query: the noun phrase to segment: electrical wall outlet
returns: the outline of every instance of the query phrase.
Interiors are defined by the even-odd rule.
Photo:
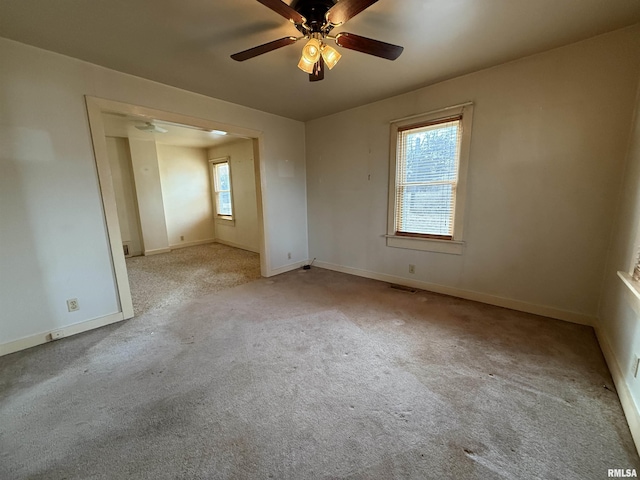
[[[79,309],[79,303],[77,298],[73,298],[75,299],[68,299],[67,301],[68,311],[71,312],[78,311]]]
[[[287,258],[290,260],[292,257],[291,252],[288,252],[287,254]]]
[[[415,265],[411,264],[409,266],[409,273],[411,274],[415,274]]]
[[[637,378],[638,373],[640,364],[640,359],[637,354],[635,354],[633,359],[632,368],[632,373],[634,378]]]
[[[50,341],[57,340],[64,337],[64,333],[63,330],[55,330],[51,332],[50,332],[48,336]]]
[[[184,236],[180,236],[180,240],[183,241],[184,241]]]

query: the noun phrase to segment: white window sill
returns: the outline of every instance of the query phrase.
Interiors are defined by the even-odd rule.
[[[623,282],[628,288],[632,294],[629,298],[631,306],[638,315],[640,315],[640,282],[633,279],[629,273],[621,271],[616,272]]]
[[[216,217],[215,222],[218,224],[230,226],[235,226],[235,220],[231,218],[220,217]]]
[[[464,242],[460,241],[432,239],[419,237],[415,237],[392,235],[385,235],[388,247],[390,247],[426,251],[434,252],[457,255],[463,254]]]

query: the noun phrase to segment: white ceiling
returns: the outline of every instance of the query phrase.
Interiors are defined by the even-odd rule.
[[[255,0],[54,0],[0,0],[0,35],[117,70],[228,101],[300,120],[308,120],[405,92],[443,80],[570,43],[640,22],[640,0],[381,0],[333,32],[346,31],[404,46],[404,53],[394,62],[339,48],[344,57],[333,70],[326,72],[324,81],[310,83],[307,76],[297,68],[302,42],[241,63],[230,60],[229,55],[281,37],[299,35],[293,25]]]
[[[171,124],[165,122],[144,117],[129,116],[121,114],[102,113],[105,135],[111,137],[122,137],[156,141],[156,143],[177,146],[204,148],[209,148],[245,138],[231,134],[221,135],[196,128]],[[159,127],[166,129],[167,133],[154,133],[139,130],[135,126],[144,126],[150,121]]]

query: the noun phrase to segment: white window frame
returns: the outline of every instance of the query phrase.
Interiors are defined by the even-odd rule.
[[[235,217],[234,213],[235,203],[233,196],[233,192],[232,171],[230,157],[226,156],[224,157],[215,158],[209,160],[209,167],[211,179],[211,191],[214,214],[215,221],[220,224],[235,225]],[[222,215],[217,212],[217,197],[218,193],[216,190],[216,176],[215,169],[217,164],[221,164],[223,163],[227,163],[229,168],[229,175],[231,203],[231,215]]]
[[[473,103],[465,103],[397,120],[391,121],[389,189],[388,210],[388,223],[386,239],[387,246],[392,247],[460,255],[463,253],[464,241],[463,233],[466,198],[467,175],[473,114]],[[396,235],[396,230],[397,148],[399,131],[406,127],[431,122],[435,122],[460,115],[462,118],[460,122],[461,134],[457,183],[455,191],[453,237],[452,239],[440,239],[421,236],[412,236]]]

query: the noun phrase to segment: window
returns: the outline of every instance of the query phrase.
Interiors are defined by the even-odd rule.
[[[214,165],[215,171],[214,175],[215,179],[216,211],[219,216],[232,216],[229,166],[228,162],[223,162]]]
[[[218,220],[233,221],[233,210],[231,184],[231,177],[229,157],[210,160],[212,177],[215,213]]]
[[[462,254],[462,217],[464,205],[464,192],[471,123],[472,105],[468,104],[397,121],[391,124],[391,163],[389,194],[389,222],[387,238],[387,246]]]
[[[629,271],[618,271],[617,274],[623,281],[635,296],[640,300],[640,225],[637,225],[638,231],[636,234],[636,254],[631,263]],[[640,314],[640,305],[636,302],[632,305],[636,312],[636,313]]]
[[[630,303],[632,307],[639,316],[640,314],[640,247],[637,247],[637,252],[631,263],[629,271],[617,271],[618,275],[633,294],[636,297],[629,297],[630,299],[634,298],[636,299]],[[640,238],[640,232],[635,236]],[[638,240],[635,245],[639,245]]]

